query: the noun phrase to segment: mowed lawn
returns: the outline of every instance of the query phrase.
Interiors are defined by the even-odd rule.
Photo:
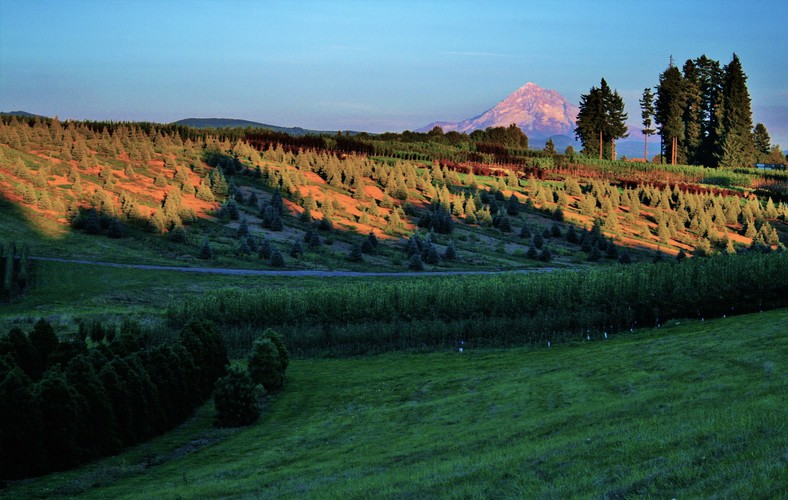
[[[264,415],[253,427],[232,431],[211,429],[211,403],[202,408],[194,420],[174,432],[124,454],[72,471],[12,485],[4,493],[11,496],[51,496],[77,494],[99,498],[310,497],[314,498],[467,497],[564,498],[574,496],[622,498],[642,495],[666,498],[713,496],[748,498],[788,496],[788,387],[785,368],[788,361],[788,309],[703,322],[678,322],[603,339],[547,347],[431,353],[396,353],[364,358],[293,360],[284,392],[269,399]]]

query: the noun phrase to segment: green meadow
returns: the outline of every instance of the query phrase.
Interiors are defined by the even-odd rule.
[[[90,498],[297,498],[510,497],[514,498],[627,497],[697,498],[702,497],[779,498],[788,495],[785,471],[788,459],[788,411],[785,406],[788,310],[781,310],[703,321],[670,321],[659,328],[639,330],[589,342],[577,341],[509,349],[396,353],[335,359],[307,358],[292,361],[284,391],[267,399],[262,418],[252,426],[231,431],[212,428],[213,403],[205,404],[191,420],[172,432],[118,455],[69,471],[9,484],[0,496],[47,498],[78,495]]]

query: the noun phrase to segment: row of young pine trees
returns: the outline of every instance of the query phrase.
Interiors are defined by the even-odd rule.
[[[180,424],[214,393],[215,425],[234,426],[250,424],[260,414],[263,394],[281,389],[290,357],[281,337],[268,329],[255,343],[245,366],[237,364],[228,367],[227,351],[220,331],[209,322],[188,322],[173,340],[156,342],[135,323],[126,321],[119,325],[80,322],[79,333],[59,336],[48,322],[41,318],[27,334],[17,327],[0,339],[0,437],[0,481],[18,479],[70,468],[99,457],[106,456],[165,432]]]

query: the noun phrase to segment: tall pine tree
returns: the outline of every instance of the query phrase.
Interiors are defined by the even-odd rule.
[[[720,159],[720,166],[727,167],[746,167],[753,166],[756,160],[755,146],[752,133],[753,127],[752,120],[751,101],[746,83],[747,78],[743,71],[738,55],[734,54],[731,62],[724,69],[724,84],[723,88],[724,104],[722,119],[723,134],[722,139],[722,155]]]
[[[581,95],[578,117],[576,122],[575,135],[582,142],[585,155],[602,157],[615,160],[615,140],[628,136],[626,124],[627,115],[624,111],[624,103],[617,91],[612,91],[603,77],[599,88],[592,87],[588,94]]]
[[[654,95],[650,87],[644,89],[642,97],[639,102],[641,107],[641,114],[643,127],[642,132],[644,136],[644,161],[648,162],[648,137],[656,132],[654,128],[652,119],[655,113],[654,104]]]
[[[692,60],[687,60],[683,67],[683,76],[685,103],[683,115],[684,127],[684,139],[681,145],[682,152],[684,157],[683,163],[694,164],[698,164],[701,150],[702,134],[702,121],[703,117],[701,88],[699,71],[695,64]]]
[[[696,159],[697,163],[705,166],[716,167],[720,156],[721,146],[720,137],[722,133],[721,121],[723,105],[723,95],[722,91],[723,81],[723,73],[719,62],[704,55],[694,60],[700,85],[702,116],[701,146]]]
[[[674,143],[681,144],[684,139],[684,131],[683,112],[685,105],[685,95],[682,75],[678,68],[672,65],[659,76],[659,85],[657,89],[656,110],[656,120],[662,140],[662,157],[672,164],[674,157],[678,163],[684,157],[678,151],[674,151]]]
[[[754,144],[758,158],[758,162],[764,162],[771,152],[771,138],[766,128],[762,123],[758,123],[755,127],[753,133]]]

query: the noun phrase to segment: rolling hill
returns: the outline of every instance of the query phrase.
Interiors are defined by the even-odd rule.
[[[248,120],[228,118],[187,118],[174,122],[172,124],[207,129],[244,128],[256,128],[269,130],[284,133],[295,136],[314,135],[329,135],[336,134],[338,131],[325,131],[305,129],[300,127],[285,127],[267,124]],[[354,131],[350,131],[351,136],[359,132]]]

